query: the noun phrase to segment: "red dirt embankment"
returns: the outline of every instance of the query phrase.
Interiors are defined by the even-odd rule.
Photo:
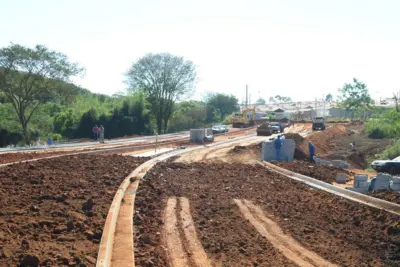
[[[319,164],[303,161],[296,161],[291,162],[277,162],[277,166],[287,169],[294,172],[314,178],[327,183],[334,184],[337,173],[345,173],[349,176],[353,176],[355,174],[339,168],[326,166]]]
[[[400,222],[398,216],[381,210],[358,204],[320,190],[313,189],[304,184],[286,178],[260,166],[237,164],[212,164],[196,163],[192,164],[170,163],[160,163],[148,173],[141,183],[136,197],[134,221],[136,234],[134,241],[136,266],[168,266],[167,250],[163,242],[164,214],[167,199],[172,196],[189,198],[190,207],[198,237],[208,257],[218,266],[295,266],[293,262],[289,261],[258,232],[241,214],[233,199],[246,199],[252,201],[268,214],[283,229],[284,233],[291,236],[304,247],[314,252],[325,259],[340,266],[400,266]]]
[[[27,163],[21,163],[0,169],[0,266],[94,266],[105,220],[116,190],[124,178],[136,167],[147,159],[118,156],[80,155],[43,160]]]

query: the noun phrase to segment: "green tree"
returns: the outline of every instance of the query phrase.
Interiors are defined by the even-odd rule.
[[[79,67],[77,63],[71,63],[64,54],[49,50],[46,46],[37,45],[34,49],[15,44],[11,45],[0,50],[0,91],[3,92],[7,102],[11,103],[16,113],[22,128],[24,138],[26,143],[29,143],[28,132],[27,133],[28,124],[34,114],[42,104],[56,97],[62,97],[66,98],[71,96],[70,78],[82,73],[83,69]]]
[[[326,95],[325,101],[330,103],[331,102],[333,101],[333,95],[329,93],[329,94]]]
[[[257,105],[265,105],[266,103],[265,99],[260,97],[260,98],[257,99],[256,104]]]
[[[372,103],[372,100],[369,94],[368,89],[365,83],[359,81],[354,77],[352,83],[345,83],[342,88],[339,89],[339,95],[340,105],[347,110],[366,109],[370,107]]]
[[[175,56],[168,53],[162,53],[158,54],[148,54],[140,59],[132,65],[126,75],[128,84],[130,91],[136,92],[142,89],[151,105],[152,114],[155,116],[158,133],[167,132],[168,122],[172,114],[175,102],[183,99],[191,95],[194,91],[194,87],[196,79],[196,70],[193,62],[186,60],[182,57]]]
[[[207,121],[210,122],[219,121],[223,120],[226,116],[231,114],[234,112],[239,110],[238,100],[235,96],[219,93],[213,93],[207,95],[205,100],[206,104],[207,112]]]
[[[271,96],[269,99],[269,102],[272,103],[276,103],[276,102],[275,98]]]
[[[292,102],[292,99],[289,97],[282,96],[278,95],[274,96],[276,97],[272,97],[273,100],[272,101],[274,103],[287,103]],[[270,101],[271,103],[271,98],[270,97]]]

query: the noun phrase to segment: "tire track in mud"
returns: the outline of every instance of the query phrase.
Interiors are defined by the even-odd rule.
[[[184,197],[178,199],[174,197],[170,197],[167,202],[164,215],[165,216],[164,237],[168,252],[168,256],[171,266],[176,267],[192,266],[203,267],[211,267],[212,265],[200,242],[197,237],[196,231],[190,211],[189,200]]]
[[[315,253],[304,248],[291,237],[284,234],[280,227],[275,222],[268,218],[262,210],[247,200],[242,200],[234,199],[234,202],[238,207],[245,219],[256,228],[259,233],[264,237],[287,258],[300,266],[309,267],[337,267],[337,265],[330,263]]]

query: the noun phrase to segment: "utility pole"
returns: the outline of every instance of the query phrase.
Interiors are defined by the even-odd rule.
[[[251,94],[249,94],[249,106],[251,106]]]
[[[248,86],[246,83],[246,104],[245,102],[246,105],[246,109],[248,106]]]

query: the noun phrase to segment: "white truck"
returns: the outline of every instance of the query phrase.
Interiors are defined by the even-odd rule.
[[[318,129],[321,130],[325,130],[326,126],[325,118],[323,117],[314,117],[312,120],[312,129],[313,131]]]

